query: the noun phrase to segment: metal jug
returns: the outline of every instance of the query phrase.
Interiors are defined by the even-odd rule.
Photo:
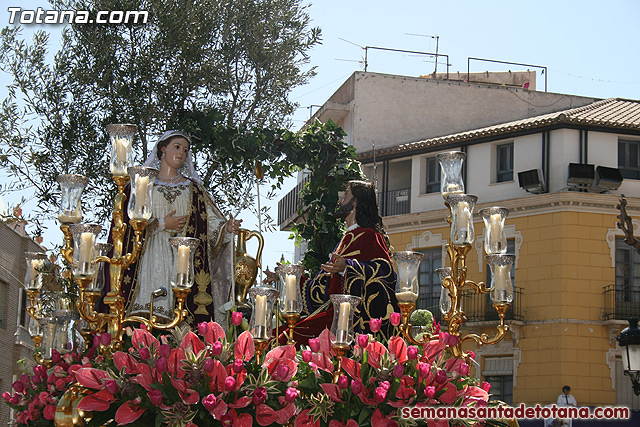
[[[257,231],[252,231],[245,229],[240,229],[238,234],[234,257],[235,281],[235,302],[238,308],[244,307],[248,307],[246,296],[249,289],[255,282],[260,266],[260,261],[264,244],[263,236]],[[253,237],[257,237],[259,243],[258,250],[255,258],[250,255],[246,252],[246,241]]]

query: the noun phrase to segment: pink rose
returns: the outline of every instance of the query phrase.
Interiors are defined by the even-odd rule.
[[[367,347],[369,340],[369,335],[367,334],[359,334],[357,338],[357,342],[359,347],[363,348],[363,349]]]
[[[230,376],[228,376],[225,380],[225,390],[227,391],[233,391],[236,385],[236,380],[234,377]]]
[[[158,406],[162,404],[163,400],[163,396],[161,391],[159,390],[154,390],[150,392],[148,392],[148,396],[150,401],[153,405]]]
[[[338,379],[338,383],[337,383],[340,389],[347,389],[349,385],[349,381],[347,376],[345,375],[340,375]]]
[[[215,364],[214,360],[210,359],[206,359],[204,362],[203,367],[204,371],[207,372],[211,372],[214,368]]]
[[[65,380],[63,379],[58,379],[55,384],[56,389],[59,391],[61,391],[65,389],[67,384]]]
[[[240,312],[233,312],[231,317],[232,323],[233,325],[238,326],[242,323],[243,318],[243,314]]]
[[[363,388],[363,384],[362,381],[355,379],[357,380],[352,381],[351,384],[351,389],[353,393],[357,395],[361,392]]]
[[[243,371],[244,367],[242,360],[243,359],[236,359],[234,362],[233,366],[233,370],[235,373],[239,373]]]
[[[170,356],[171,352],[171,348],[170,346],[166,344],[163,344],[158,347],[158,354],[160,357],[167,358]]]
[[[140,359],[144,361],[148,360],[151,356],[149,349],[145,347],[141,347],[138,351],[139,353]]]
[[[155,365],[157,372],[161,374],[167,371],[168,363],[167,365],[167,360],[165,357],[161,357],[156,360]]]
[[[427,386],[424,391],[425,396],[429,399],[433,399],[435,397],[436,389],[434,386]]]
[[[55,405],[47,405],[44,407],[43,414],[44,418],[48,420],[54,420],[55,417],[56,407]]]
[[[383,403],[385,401],[387,394],[387,390],[386,390],[382,387],[377,387],[374,391],[374,400],[379,403]]]
[[[311,338],[313,339],[309,339],[308,344],[311,350],[311,351],[315,353],[319,351],[320,347],[320,340],[317,338]]]
[[[447,381],[447,374],[445,370],[438,370],[435,376],[435,378],[436,382],[441,383],[445,383],[443,382]]]
[[[393,370],[393,373],[394,377],[399,378],[404,374],[404,366],[401,364],[396,364],[396,365]]]
[[[397,312],[395,312],[390,314],[390,322],[393,326],[397,326],[400,325],[401,321],[401,314]]]
[[[308,350],[303,350],[302,353],[302,358],[305,363],[309,363],[312,359],[312,352]]]
[[[298,390],[294,388],[290,387],[286,389],[285,394],[285,401],[289,403],[293,402],[297,399],[298,395]]]
[[[216,399],[215,395],[211,394],[209,394],[202,399],[202,403],[206,410],[211,412],[214,408],[216,403]]]
[[[370,330],[374,333],[380,331],[381,326],[382,322],[381,319],[377,318],[372,318],[369,323],[370,326]]]
[[[257,387],[254,391],[252,399],[253,405],[257,406],[265,402],[267,397],[267,392],[265,387]]]
[[[491,384],[485,381],[483,381],[480,387],[486,392],[489,393],[491,389]]]
[[[213,345],[211,351],[212,355],[217,356],[221,354],[223,349],[223,345],[222,342],[218,341],[216,341]]]
[[[109,393],[114,394],[118,391],[118,386],[116,381],[112,379],[108,379],[104,381],[105,388]]]

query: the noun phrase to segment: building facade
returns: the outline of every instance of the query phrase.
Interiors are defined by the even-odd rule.
[[[355,146],[365,174],[376,182],[384,223],[394,249],[420,251],[426,254],[420,269],[420,306],[431,310],[439,317],[440,282],[433,270],[447,264],[445,247],[449,238],[448,213],[440,193],[440,169],[435,154],[448,151],[465,151],[465,192],[479,196],[475,212],[486,206],[502,206],[510,209],[505,228],[510,252],[517,256],[512,274],[517,296],[507,317],[510,331],[501,343],[476,349],[477,359],[476,375],[492,383],[494,396],[512,404],[554,404],[564,384],[569,384],[579,404],[596,406],[622,404],[640,410],[639,399],[633,395],[629,378],[622,375],[620,353],[615,339],[629,316],[640,312],[640,256],[622,241],[623,234],[616,226],[620,194],[627,195],[629,215],[640,218],[640,101],[617,99],[606,100],[536,91],[533,79],[526,89],[505,83],[449,81],[355,72],[315,115],[322,121],[332,119],[346,130],[348,142]],[[468,319],[463,332],[494,334],[497,317],[485,295],[467,295],[462,304]],[[488,281],[482,243],[482,220],[476,215],[476,241],[467,259],[468,277],[475,281]],[[283,229],[295,217],[285,212],[280,216]]]

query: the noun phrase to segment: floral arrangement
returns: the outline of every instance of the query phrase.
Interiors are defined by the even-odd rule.
[[[55,355],[55,366],[47,371],[42,365],[36,366],[31,376],[25,374],[12,385],[16,393],[4,392],[3,397],[15,411],[17,425],[53,425],[56,404],[70,386],[76,387],[84,395],[76,408],[86,411],[88,426],[125,425],[185,427],[204,426],[231,426],[238,427],[284,425],[299,427],[308,426],[348,427],[365,426],[378,427],[416,425],[416,420],[400,418],[399,408],[409,406],[486,406],[489,398],[487,382],[479,386],[470,376],[467,361],[452,357],[449,348],[456,344],[456,338],[444,332],[421,348],[409,345],[399,336],[391,337],[385,346],[375,335],[359,335],[350,353],[342,359],[342,372],[336,373],[337,361],[327,329],[300,351],[289,345],[276,347],[262,355],[262,363],[257,364],[253,338],[247,330],[234,340],[215,322],[199,324],[197,332],[178,328],[168,335],[155,336],[143,328],[131,330],[124,351],[115,352],[112,358],[95,355],[96,345],[81,355],[74,353]],[[479,420],[425,420],[430,427],[473,425]],[[110,336],[104,334],[94,340],[94,344],[108,344]],[[233,325],[241,325],[241,313],[234,313]]]

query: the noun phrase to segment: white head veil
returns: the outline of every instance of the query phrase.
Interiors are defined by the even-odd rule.
[[[178,130],[170,130],[163,133],[157,141],[149,156],[144,163],[143,166],[159,169],[161,160],[158,156],[158,146],[169,139],[175,137],[183,137],[189,142],[190,146],[192,145],[191,137],[185,132]],[[182,166],[178,170],[177,172],[184,177],[192,180],[199,184],[203,184],[194,167],[191,150],[188,150],[186,158]]]

